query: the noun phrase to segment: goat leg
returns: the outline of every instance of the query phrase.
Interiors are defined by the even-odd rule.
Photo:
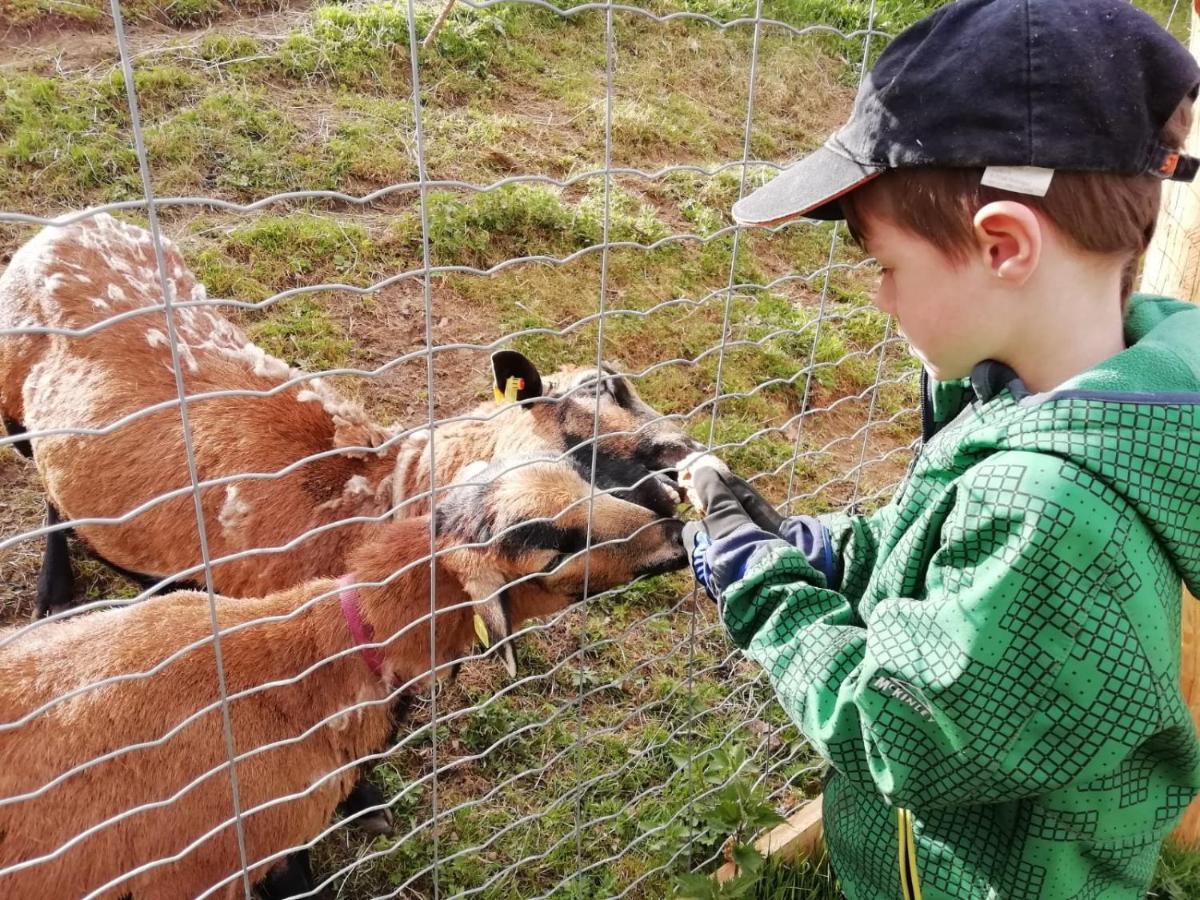
[[[37,582],[36,605],[36,618],[43,618],[52,613],[72,606],[74,597],[74,581],[69,554],[66,529],[47,533],[45,551]],[[47,500],[46,526],[54,526],[62,521],[56,507]]]
[[[352,820],[349,824],[371,835],[389,836],[393,833],[394,823],[391,811],[387,807],[387,799],[381,789],[370,781],[366,773],[360,769],[360,776],[354,787],[338,807],[338,811],[344,818]]]
[[[307,848],[289,853],[280,864],[270,871],[266,877],[254,887],[261,900],[283,900],[287,898],[299,896],[315,896],[315,900],[332,900],[334,895],[328,886],[316,895],[311,895],[316,883],[311,864],[311,850]]]

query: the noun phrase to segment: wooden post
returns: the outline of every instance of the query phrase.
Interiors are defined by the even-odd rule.
[[[791,862],[802,856],[813,858],[820,856],[823,845],[822,797],[818,796],[805,805],[798,813],[757,840],[754,846],[764,856],[770,856],[777,861]],[[723,883],[737,874],[736,864],[729,860],[714,873],[717,881]]]
[[[433,46],[438,33],[447,20],[457,0],[449,0],[437,18],[432,25],[422,44],[423,49],[427,50]]]
[[[1147,255],[1141,285],[1142,291],[1172,296],[1194,302],[1200,301],[1200,183],[1167,182],[1157,230]],[[1200,602],[1185,589],[1182,600],[1181,643],[1181,684],[1183,695],[1199,729],[1200,722]],[[1173,842],[1182,846],[1200,845],[1200,797],[1187,810],[1183,819],[1171,837]],[[1193,11],[1189,44],[1193,55],[1200,57],[1200,17]],[[1200,105],[1188,143],[1194,153],[1200,145]]]

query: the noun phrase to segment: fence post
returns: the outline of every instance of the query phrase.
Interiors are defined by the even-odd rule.
[[[1141,286],[1144,292],[1163,294],[1195,302],[1200,301],[1200,185],[1167,181],[1157,230],[1146,257]],[[1196,724],[1200,725],[1200,602],[1184,588],[1183,594],[1181,628],[1181,688]],[[1200,797],[1189,808],[1171,838],[1177,844],[1188,846],[1200,843]],[[1200,16],[1192,12],[1189,46],[1194,56],[1200,57]],[[1200,145],[1200,116],[1198,114],[1187,143],[1193,150]]]

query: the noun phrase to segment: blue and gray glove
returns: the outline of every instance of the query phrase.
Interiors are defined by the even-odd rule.
[[[712,600],[718,599],[725,588],[741,579],[755,554],[773,545],[790,545],[801,549],[829,586],[835,586],[839,579],[827,531],[817,519],[810,516],[782,517],[769,502],[740,477],[711,468],[700,468],[693,474],[693,488],[706,512],[702,520],[686,524],[682,533],[682,542],[689,556],[695,577]]]
[[[689,555],[695,577],[714,601],[728,585],[739,579],[750,557],[761,544],[780,541],[779,532],[783,519],[773,507],[746,482],[737,476],[706,467],[698,469],[693,476],[693,488],[705,510],[703,520],[686,524],[682,534],[683,544]]]

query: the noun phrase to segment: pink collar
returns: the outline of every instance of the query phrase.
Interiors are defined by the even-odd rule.
[[[355,575],[345,575],[338,582],[341,587],[340,598],[341,609],[354,642],[359,646],[361,655],[368,668],[379,678],[383,679],[383,656],[377,647],[364,646],[374,642],[374,631],[370,624],[364,621],[360,613],[358,591],[350,586],[355,582]]]

